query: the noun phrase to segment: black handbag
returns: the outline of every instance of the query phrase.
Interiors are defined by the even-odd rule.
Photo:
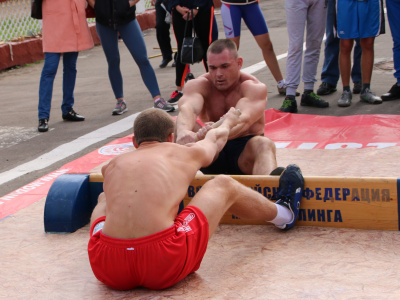
[[[181,63],[184,64],[193,64],[202,61],[204,54],[204,50],[203,48],[200,40],[196,35],[194,28],[193,10],[191,11],[192,17],[192,36],[188,37],[186,37],[187,27],[188,27],[189,19],[188,21],[189,15],[186,21],[184,33],[184,37],[182,45],[181,54]]]
[[[32,0],[31,7],[31,18],[38,19],[42,19],[42,0]]]

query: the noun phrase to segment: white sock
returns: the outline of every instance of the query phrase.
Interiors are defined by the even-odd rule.
[[[277,226],[281,226],[291,222],[293,218],[293,215],[291,211],[287,208],[281,205],[275,204],[275,205],[277,208],[277,213],[276,217],[272,220],[270,221],[266,221],[274,224]]]
[[[278,87],[279,88],[281,88],[285,86],[285,79],[282,80],[278,82],[277,81]]]

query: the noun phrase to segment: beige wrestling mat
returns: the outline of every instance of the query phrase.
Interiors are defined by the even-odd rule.
[[[74,233],[65,235],[45,234],[43,226],[43,213],[45,198],[0,221],[0,299],[400,299],[400,283],[398,273],[400,266],[400,231],[389,231],[312,227],[298,226],[287,232],[283,232],[271,226],[253,225],[221,225],[212,238],[200,269],[173,287],[162,291],[139,289],[124,292],[111,290],[98,281],[92,274],[87,255],[87,245],[89,233],[88,225]],[[299,164],[305,176],[329,176],[400,177],[399,147],[389,147],[382,149],[367,148],[363,149],[319,150],[277,149],[278,164],[282,166],[292,163]]]

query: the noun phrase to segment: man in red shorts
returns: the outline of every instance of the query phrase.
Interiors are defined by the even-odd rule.
[[[222,124],[217,128],[209,130],[199,142],[182,145],[173,143],[174,121],[166,112],[153,108],[144,111],[135,119],[133,143],[137,149],[114,158],[101,170],[104,177],[104,193],[100,194],[97,205],[92,213],[90,236],[88,247],[89,258],[93,272],[100,281],[114,289],[128,290],[140,286],[152,289],[164,289],[175,284],[198,269],[206,250],[208,241],[214,232],[222,216],[227,210],[241,218],[265,220],[274,224],[281,229],[291,229],[297,219],[304,182],[299,167],[290,164],[280,177],[280,187],[279,200],[274,203],[255,191],[248,188],[226,175],[219,175],[205,184],[196,194],[188,206],[177,215],[179,206],[197,172],[201,167],[209,165],[218,151],[225,145],[231,129],[238,123],[240,118],[232,107],[224,116]]]

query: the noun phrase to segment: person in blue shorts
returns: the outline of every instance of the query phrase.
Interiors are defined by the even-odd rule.
[[[382,99],[376,96],[371,92],[370,85],[372,74],[374,58],[374,43],[375,37],[385,32],[384,24],[383,5],[383,0],[354,1],[342,0],[337,0],[336,13],[337,17],[336,32],[337,36],[341,39],[340,44],[339,64],[343,87],[343,92],[338,102],[338,106],[343,107],[351,106],[352,96],[349,84],[350,79],[351,55],[355,38],[360,38],[362,53],[361,65],[362,79],[362,87],[360,96],[360,100],[372,104],[378,104],[382,103]]]
[[[394,45],[393,46],[393,55],[394,67],[395,71],[394,76],[396,78],[396,82],[391,88],[388,93],[383,94],[380,98],[384,101],[395,100],[400,99],[400,18],[399,20],[400,12],[400,0],[386,0],[387,14],[393,40]]]
[[[270,38],[267,25],[257,0],[222,0],[221,13],[226,38],[228,38],[234,41],[239,50],[241,27],[241,20],[242,18],[254,37],[259,47],[261,48],[264,59],[274,78],[277,82],[278,92],[283,95],[286,94],[286,85],[281,72]]]
[[[322,82],[317,91],[317,95],[328,95],[337,91],[337,84],[340,77],[339,62],[340,39],[335,36],[334,28],[336,5],[336,0],[328,0],[326,27],[326,36],[324,52],[324,62],[321,74],[321,80]],[[359,94],[361,91],[361,51],[360,40],[356,38],[356,44],[353,53],[353,63],[351,71],[351,78],[353,82],[353,94]]]

